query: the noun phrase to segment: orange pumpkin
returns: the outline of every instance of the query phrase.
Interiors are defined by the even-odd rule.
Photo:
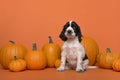
[[[112,67],[114,71],[120,71],[120,59],[117,59],[113,61]]]
[[[61,62],[60,58],[59,60],[58,58],[55,62],[55,68],[58,68],[60,66]]]
[[[17,58],[23,59],[27,51],[27,50],[24,46],[19,44],[15,44],[15,42],[14,41],[10,41],[11,44],[6,45],[1,48],[0,51],[0,61],[2,65],[5,69],[8,69],[9,62],[12,60],[14,60],[14,56],[17,56]]]
[[[45,44],[42,49],[44,52],[47,58],[47,63],[48,61],[47,66],[50,67],[55,67],[54,64],[57,59],[60,59],[61,51],[61,49],[59,45],[55,43],[54,44],[50,35],[49,37],[49,43]]]
[[[26,61],[22,59],[17,59],[16,55],[15,57],[14,55],[14,60],[9,63],[9,70],[15,72],[17,72],[22,71],[26,69]]]
[[[45,68],[47,64],[47,60],[44,53],[42,52],[44,51],[38,50],[37,51],[37,47],[35,42],[33,45],[33,50],[32,51],[28,51],[28,52],[25,57],[26,62],[27,64],[27,68],[30,69],[34,70],[35,69],[44,69]]]
[[[91,66],[96,64],[96,60],[97,56],[99,53],[99,49],[98,45],[96,41],[90,37],[82,37],[82,39],[81,43],[84,47],[89,60],[89,65],[91,65]]]
[[[107,47],[106,52],[103,52],[98,55],[97,60],[98,66],[102,68],[106,68],[111,69],[112,67],[113,61],[116,59],[120,58],[120,54],[116,52],[111,52],[109,47],[108,49]]]

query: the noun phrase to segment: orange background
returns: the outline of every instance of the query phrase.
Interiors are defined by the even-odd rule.
[[[112,51],[120,52],[120,30],[119,32],[120,26],[120,0],[0,0],[0,47],[1,47],[6,44],[8,44],[8,40],[13,40],[17,42],[18,43],[24,44],[28,49],[31,49],[31,46],[33,42],[37,42],[40,50],[44,43],[48,43],[48,36],[51,35],[56,43],[62,45],[63,42],[60,40],[59,35],[63,27],[63,26],[67,21],[72,20],[76,21],[81,27],[82,32],[85,36],[89,36],[95,39],[98,43],[101,52],[102,51],[107,47],[110,47]]]

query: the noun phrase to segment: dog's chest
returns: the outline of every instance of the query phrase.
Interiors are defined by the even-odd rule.
[[[77,57],[79,53],[79,52],[81,49],[81,47],[79,42],[76,38],[74,41],[68,41],[64,43],[63,48],[65,52],[67,62],[73,65],[75,65],[77,61]]]
[[[66,55],[67,61],[71,61],[72,59],[72,61],[77,59],[78,52],[77,54],[79,46],[79,44],[78,46],[79,42],[74,41],[72,42],[66,42],[64,46],[64,48],[66,51]]]
[[[67,52],[66,56],[66,60],[69,64],[70,67],[74,69],[75,69],[77,62],[77,53],[75,48],[73,46],[71,50],[71,48],[67,48],[69,49]]]
[[[67,61],[74,61],[75,60],[76,62],[77,58],[77,55],[76,48],[74,47],[69,48],[68,46],[67,50],[67,54],[66,55]]]

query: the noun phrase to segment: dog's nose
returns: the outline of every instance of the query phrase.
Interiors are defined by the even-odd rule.
[[[70,34],[73,32],[70,30],[68,30],[67,33]]]

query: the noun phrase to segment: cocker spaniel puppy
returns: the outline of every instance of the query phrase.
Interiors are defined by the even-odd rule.
[[[61,64],[59,68],[57,68],[57,71],[64,71],[66,69],[74,69],[78,72],[82,72],[85,71],[88,65],[89,61],[84,49],[84,48],[80,42],[81,42],[82,33],[81,32],[80,28],[77,24],[77,23],[73,21],[70,21],[65,24],[63,29],[60,35],[60,37],[64,42],[63,46],[62,47],[61,60]]]

